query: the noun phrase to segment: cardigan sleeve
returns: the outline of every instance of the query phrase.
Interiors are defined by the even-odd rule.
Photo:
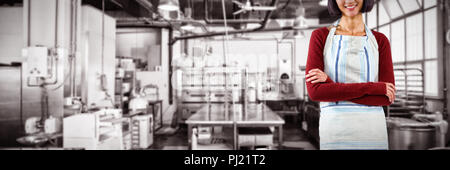
[[[346,101],[363,97],[367,95],[384,95],[386,91],[386,87],[384,83],[378,82],[356,83],[334,83],[329,77],[326,82],[312,84],[314,83],[308,82],[306,84],[309,96],[313,101],[328,102]],[[323,52],[327,35],[327,28],[322,28],[317,30],[313,31],[310,41],[307,61],[306,68],[306,73],[313,69],[319,69],[324,71],[324,61]]]
[[[373,32],[378,42],[379,46],[379,82],[387,82],[391,83],[395,85],[395,79],[393,71],[392,57],[391,53],[391,49],[389,41],[383,34],[377,32]],[[391,104],[391,103],[386,95],[365,95],[365,96],[351,100],[351,102],[357,103],[360,104],[376,106],[387,106]]]

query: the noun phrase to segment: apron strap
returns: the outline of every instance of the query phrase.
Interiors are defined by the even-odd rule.
[[[364,25],[366,33],[367,41],[371,41],[369,42],[365,42],[368,43],[373,44],[376,48],[378,51],[378,44],[376,39],[372,32],[366,24],[364,22]],[[338,20],[333,23],[329,33],[327,37],[327,40],[330,40],[332,43],[332,40],[334,37],[337,27],[339,24],[341,20],[340,17]],[[328,41],[325,46],[326,48],[328,43]]]
[[[324,56],[326,56],[325,54],[329,53],[328,52],[328,49],[331,47],[334,37],[336,30],[337,27],[340,21],[340,19],[339,19],[333,23],[328,35],[327,34],[327,38],[324,46],[324,50],[323,52]]]

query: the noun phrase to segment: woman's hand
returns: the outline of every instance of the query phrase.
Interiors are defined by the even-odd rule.
[[[308,72],[308,74],[304,77],[306,78],[306,82],[311,82],[312,84],[326,82],[327,78],[328,78],[327,74],[322,71],[319,69],[313,69]]]
[[[395,100],[395,95],[396,91],[395,86],[391,83],[385,83],[386,85],[386,95],[389,99],[390,103],[393,103]]]

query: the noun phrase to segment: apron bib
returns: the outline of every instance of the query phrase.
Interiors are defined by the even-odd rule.
[[[365,149],[384,150],[388,149],[388,143],[386,121],[383,108],[379,106],[370,106],[357,104],[349,101],[341,101],[337,102],[320,102],[320,106],[321,110],[319,124],[320,150],[337,149]],[[336,29],[340,19],[333,24],[334,26],[328,35],[324,50],[324,71],[334,82],[341,83],[353,83],[378,82],[378,66],[379,60],[378,45],[376,39],[370,30],[365,25],[366,36],[357,36],[335,35]]]

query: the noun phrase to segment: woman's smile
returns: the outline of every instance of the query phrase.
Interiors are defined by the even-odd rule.
[[[354,4],[345,4],[344,7],[349,10],[352,11],[357,7],[357,3],[352,3]]]
[[[364,1],[365,0],[336,0],[336,2],[339,7],[339,8],[343,14],[343,15],[351,17],[353,17],[359,14],[362,8]]]

